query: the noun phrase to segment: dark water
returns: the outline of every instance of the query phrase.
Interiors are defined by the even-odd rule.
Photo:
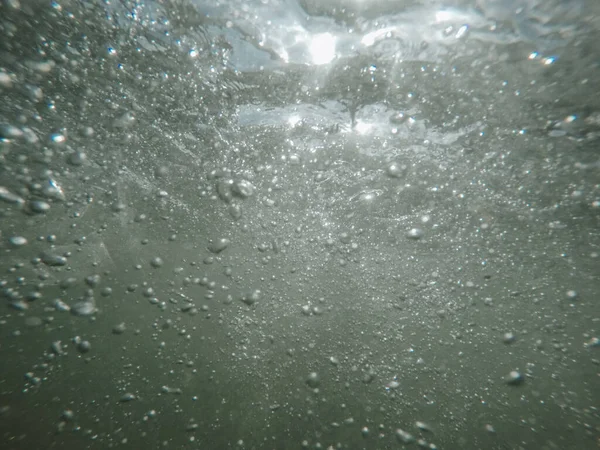
[[[600,445],[599,318],[600,266],[600,50],[600,4],[594,1],[256,1],[58,2],[5,0],[0,7],[0,361],[1,449],[396,449],[595,449]]]

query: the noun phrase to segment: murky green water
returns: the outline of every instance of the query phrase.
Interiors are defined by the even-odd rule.
[[[396,449],[594,449],[599,441],[600,154],[600,51],[600,4],[594,1],[275,1],[5,1],[0,7],[0,335],[0,447],[8,449]]]

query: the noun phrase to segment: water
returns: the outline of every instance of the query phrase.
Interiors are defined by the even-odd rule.
[[[8,0],[0,8],[0,282],[4,304],[0,310],[0,424],[3,448],[378,449],[386,448],[491,449],[592,449],[599,440],[598,330],[600,173],[599,51],[600,5],[594,1],[284,1],[32,2]]]

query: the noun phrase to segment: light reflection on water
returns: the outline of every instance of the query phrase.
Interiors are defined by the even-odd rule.
[[[260,71],[265,78],[279,71],[306,72],[303,89],[311,95],[310,102],[296,101],[293,107],[255,108],[250,105],[238,105],[238,124],[243,125],[268,125],[295,128],[301,123],[312,122],[325,127],[335,126],[346,131],[351,130],[359,135],[400,136],[409,128],[413,132],[426,127],[434,133],[440,132],[434,121],[428,120],[420,104],[399,108],[392,106],[395,86],[407,86],[404,67],[412,62],[433,65],[426,72],[448,71],[453,60],[467,57],[482,61],[491,57],[532,61],[528,72],[543,75],[542,67],[552,66],[559,58],[558,51],[582,33],[580,22],[584,2],[578,1],[565,6],[560,2],[517,1],[499,2],[484,0],[440,6],[434,2],[405,2],[393,7],[380,2],[328,3],[272,1],[254,2],[196,2],[197,8],[217,23],[220,17],[230,17],[225,27],[216,28],[215,32],[222,33],[232,47],[226,62],[238,73]],[[327,85],[358,58],[374,66],[383,65],[383,69],[373,73],[370,81],[377,95],[372,98],[357,92],[354,98],[331,99],[324,95]],[[409,114],[408,123],[396,127],[388,120],[393,113]],[[459,134],[461,129],[470,132],[473,124],[453,130]],[[517,107],[513,100],[507,102],[507,107]],[[354,75],[351,70],[348,75],[351,84]],[[312,107],[317,101],[322,108]]]
[[[28,374],[50,343],[46,330],[66,342],[77,329],[94,341],[88,366],[74,350],[68,360],[56,340],[43,391],[64,407],[77,405],[78,419],[96,430],[116,424],[133,442],[132,420],[162,418],[155,428],[164,443],[180,430],[211,448],[245,448],[263,448],[273,432],[292,442],[270,448],[354,448],[356,430],[380,427],[382,439],[413,423],[413,433],[432,432],[420,419],[436,424],[432,439],[460,448],[499,448],[505,442],[522,445],[510,432],[519,428],[534,449],[546,438],[524,419],[550,427],[566,408],[578,443],[596,418],[589,380],[596,373],[590,352],[597,346],[594,294],[597,283],[598,139],[600,135],[597,40],[600,11],[584,1],[462,0],[443,5],[434,1],[198,0],[187,10],[182,0],[149,2],[97,2],[99,16],[75,2],[59,6],[34,25],[43,29],[23,49],[32,61],[21,66],[17,55],[0,68],[0,86],[11,98],[2,104],[1,149],[3,226],[11,231],[2,286],[18,315],[3,316],[3,325],[17,330],[21,314],[53,315],[48,323],[28,317],[41,339],[29,348],[19,340],[2,342]],[[21,429],[38,419],[37,399],[32,396]],[[67,371],[94,388],[69,391]],[[47,295],[46,287],[67,288],[66,275],[84,286]],[[503,429],[510,430],[487,446],[483,430]],[[69,28],[66,6],[87,19]],[[497,404],[482,423],[477,405]],[[389,441],[371,439],[365,447],[388,448]],[[105,447],[115,443],[113,430],[98,441]],[[41,382],[41,366],[24,383]],[[181,427],[184,415],[204,422]],[[124,319],[131,323],[132,334],[118,326]],[[19,394],[22,374],[10,389]],[[515,330],[520,339],[499,339]],[[550,412],[538,397],[559,408]],[[39,259],[39,248],[54,250]],[[566,448],[558,439],[548,447]],[[106,287],[93,297],[98,282]]]

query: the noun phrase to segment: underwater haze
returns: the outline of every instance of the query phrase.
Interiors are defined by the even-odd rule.
[[[600,448],[600,2],[594,0],[3,0],[0,6],[0,449],[130,449],[281,450],[296,449],[583,450]]]

